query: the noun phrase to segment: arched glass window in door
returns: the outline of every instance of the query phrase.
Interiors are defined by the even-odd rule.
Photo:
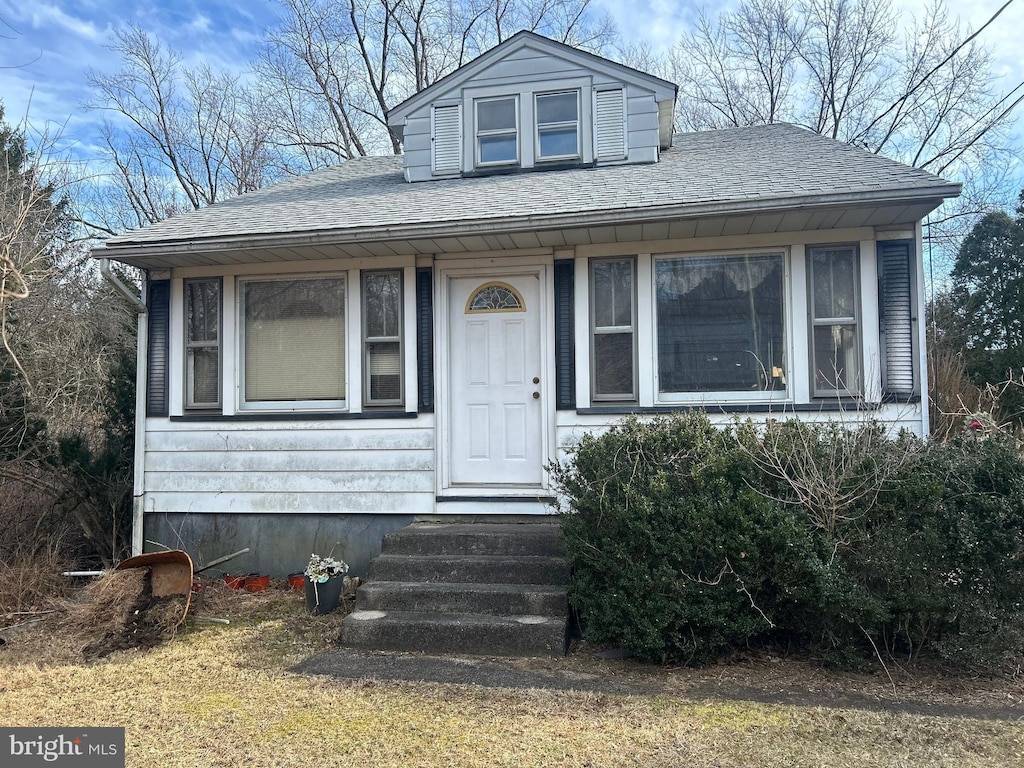
[[[470,296],[466,306],[466,313],[507,312],[522,312],[526,310],[522,297],[516,289],[510,285],[500,282],[490,282],[481,286]]]

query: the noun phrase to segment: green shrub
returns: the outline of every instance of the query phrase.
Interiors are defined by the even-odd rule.
[[[601,435],[584,437],[569,464],[552,468],[556,483],[568,507],[563,517],[566,542],[575,570],[572,599],[585,620],[587,639],[626,647],[641,657],[659,661],[706,661],[740,645],[779,641],[847,663],[885,654],[909,660],[928,650],[958,664],[990,668],[1023,655],[1021,629],[1024,624],[1024,465],[1018,445],[999,436],[934,445],[906,435],[891,440],[878,424],[851,430],[839,424],[807,425],[795,421],[717,428],[701,413],[639,421],[632,417]]]
[[[586,620],[587,636],[593,641],[624,646],[643,658],[661,661],[704,661],[770,631],[777,596],[769,576],[777,561],[789,561],[804,534],[792,514],[748,486],[743,478],[754,471],[748,457],[739,448],[732,431],[716,429],[702,413],[650,420],[628,419],[599,437],[587,436],[578,444],[572,464],[553,468],[557,483],[571,502],[571,513],[564,517],[564,535],[575,569],[572,599]]]

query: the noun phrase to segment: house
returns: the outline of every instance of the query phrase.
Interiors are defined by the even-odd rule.
[[[279,573],[300,568],[312,549],[336,549],[360,573],[386,533],[417,519],[500,518],[550,514],[547,464],[564,459],[576,438],[629,414],[703,408],[720,418],[880,419],[897,429],[926,434],[921,220],[960,188],[930,174],[787,124],[672,135],[674,84],[523,31],[396,107],[387,118],[404,143],[404,156],[357,159],[110,239],[93,254],[145,269],[145,311],[140,314],[139,403],[134,549],[149,541],[184,547],[206,559],[249,545],[255,553],[246,567]]]

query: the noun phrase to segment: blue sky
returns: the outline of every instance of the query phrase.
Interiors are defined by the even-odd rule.
[[[117,26],[135,22],[190,60],[206,61],[215,67],[240,69],[249,58],[264,28],[274,22],[276,7],[270,0],[162,0],[76,0],[0,0],[0,99],[5,105],[7,122],[18,122],[27,115],[34,128],[60,134],[79,158],[93,156],[102,114],[81,109],[88,92],[86,81],[88,69],[109,73],[118,69],[117,57],[108,48]],[[702,5],[715,10],[722,2],[702,3],[695,0],[597,0],[613,13],[626,40],[647,40],[655,49],[671,45]],[[980,38],[995,54],[995,68],[1007,91],[1024,78],[1024,47],[1019,44],[1020,29],[1024,28],[1024,0],[1016,0]],[[947,0],[951,13],[977,29],[1005,0]],[[921,12],[926,1],[894,0],[906,12]]]

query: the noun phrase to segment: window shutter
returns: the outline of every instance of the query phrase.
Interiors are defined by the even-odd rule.
[[[596,91],[595,118],[595,155],[597,160],[620,160],[626,156],[626,143],[624,93],[623,89]]]
[[[146,415],[155,417],[168,415],[169,302],[170,294],[170,280],[150,281],[148,288],[148,333]]]
[[[434,107],[432,111],[432,169],[434,173],[458,173],[461,169],[462,148],[461,131],[461,110],[459,105]]]
[[[416,275],[417,359],[418,407],[419,413],[430,413],[434,411],[433,356],[432,288],[432,268],[417,268]]]
[[[908,396],[915,394],[915,384],[914,333],[912,272],[910,262],[911,251],[910,244],[904,241],[880,242],[878,246],[880,277],[880,303],[885,367],[884,392],[889,395]]]
[[[554,264],[555,319],[556,391],[556,408],[562,410],[571,410],[576,408],[575,395],[574,334],[573,314],[574,290],[573,275],[574,263],[570,260],[558,260]]]

